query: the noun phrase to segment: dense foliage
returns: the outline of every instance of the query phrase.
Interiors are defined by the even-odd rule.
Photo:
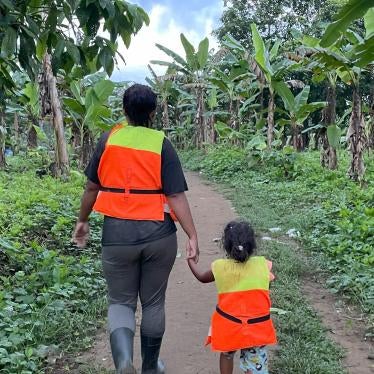
[[[344,0],[309,0],[291,1],[293,0],[267,2],[258,0],[249,2],[245,0],[232,0],[226,2],[219,27],[214,32],[219,40],[223,40],[226,35],[230,34],[247,47],[251,47],[251,38],[250,27],[251,23],[256,23],[266,40],[282,39],[286,43],[292,40],[292,32],[295,30],[306,33],[309,35],[317,35],[322,32],[320,23],[331,21],[339,8],[344,2]]]
[[[319,13],[318,1],[305,3],[300,1],[296,10],[284,3],[245,2],[237,1],[229,2],[229,8],[235,12],[239,12],[245,25],[239,22],[235,25],[247,35],[237,39],[223,26],[220,49],[214,53],[208,54],[208,41],[204,38],[196,49],[182,33],[181,40],[185,53],[185,58],[164,46],[156,45],[173,61],[151,61],[152,64],[167,66],[166,76],[157,77],[150,66],[153,78],[148,81],[162,98],[162,124],[178,144],[185,146],[193,144],[197,147],[222,142],[244,146],[254,140],[266,136],[265,149],[280,149],[291,144],[298,150],[302,150],[312,144],[321,150],[321,164],[333,170],[337,168],[338,162],[336,150],[342,144],[352,156],[348,175],[357,182],[364,179],[365,169],[363,154],[365,148],[372,147],[374,135],[373,117],[374,93],[373,89],[374,31],[374,12],[372,3],[359,0],[351,0],[342,6],[343,2],[334,2],[339,12],[328,25],[321,23],[324,12]],[[302,27],[295,26],[285,42],[281,31],[289,14],[293,16],[302,8],[306,15],[309,10],[321,25],[321,33],[315,32],[311,35]],[[263,18],[268,16],[265,10],[276,11],[279,16],[267,20],[270,29]],[[356,31],[354,22],[358,22],[360,26]],[[290,20],[287,27],[292,27]]]
[[[62,183],[49,176],[40,179],[35,172],[44,165],[35,154],[27,162],[19,159],[13,159],[8,172],[0,174],[0,193],[2,197],[0,205],[0,356],[0,372],[5,373],[41,373],[48,363],[52,363],[59,355],[62,348],[77,347],[85,348],[90,340],[87,336],[96,325],[97,319],[104,309],[105,303],[103,296],[105,287],[101,274],[101,264],[97,255],[99,244],[99,221],[94,217],[92,221],[92,232],[93,244],[84,251],[78,249],[71,244],[71,231],[76,219],[76,212],[85,178],[79,173],[75,173],[69,183]]]

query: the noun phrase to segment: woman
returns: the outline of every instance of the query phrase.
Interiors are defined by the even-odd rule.
[[[187,256],[197,262],[199,254],[197,236],[186,195],[187,186],[178,156],[170,143],[163,133],[149,128],[155,115],[156,105],[156,96],[150,88],[136,83],[125,91],[123,99],[123,108],[128,124],[117,125],[108,133],[104,133],[85,172],[88,179],[82,199],[79,217],[72,239],[81,247],[85,246],[89,235],[88,217],[92,210],[102,213],[104,217],[102,240],[102,260],[104,275],[107,283],[109,304],[108,319],[112,354],[117,373],[135,373],[132,362],[133,358],[133,341],[135,329],[135,313],[139,294],[142,307],[141,338],[142,373],[164,373],[164,365],[158,358],[165,327],[165,294],[169,275],[175,260],[177,248],[176,227],[172,217],[177,219],[188,236],[187,247]]]

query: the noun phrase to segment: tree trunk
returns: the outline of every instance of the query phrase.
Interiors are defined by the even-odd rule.
[[[293,146],[296,151],[301,151],[303,147],[303,141],[302,137],[300,133],[299,127],[297,123],[293,123],[291,124],[292,132],[292,138]]]
[[[32,124],[29,129],[28,131],[27,138],[27,145],[28,149],[33,149],[37,148],[37,133],[35,129],[34,124]]]
[[[372,82],[370,92],[369,106],[370,124],[368,135],[368,147],[370,147],[370,149],[374,149],[374,70],[373,68],[372,77]]]
[[[79,154],[80,149],[81,145],[81,131],[79,126],[77,123],[73,123],[72,125],[72,129],[71,144],[75,152],[75,154]]]
[[[270,94],[268,108],[267,125],[268,123],[267,134],[267,141],[268,149],[272,148],[273,137],[274,127],[274,119],[275,105],[275,101],[274,92],[270,89]]]
[[[350,178],[356,181],[362,180],[365,172],[364,160],[363,159],[363,154],[365,147],[366,142],[364,128],[364,120],[361,107],[361,99],[358,84],[353,87],[353,105],[349,128],[348,127],[347,139],[349,146],[349,150],[351,153],[351,162],[350,166],[348,170],[348,174]]]
[[[6,167],[5,150],[5,148],[3,144],[0,144],[0,169],[2,169]]]
[[[235,123],[234,110],[233,99],[230,98],[229,107],[229,112],[230,120],[229,124],[230,128],[234,129]]]
[[[203,92],[202,88],[198,87],[197,90],[196,94],[197,98],[197,108],[195,121],[196,127],[196,146],[197,148],[201,148],[205,140],[204,137],[204,127],[205,123],[204,118],[204,103]]]
[[[0,169],[2,169],[6,167],[5,150],[5,143],[6,131],[4,119],[4,112],[2,111],[0,111]]]
[[[84,132],[80,158],[80,168],[83,169],[87,166],[93,154],[94,150],[94,143],[92,135],[90,131],[88,129]]]
[[[164,99],[162,103],[162,107],[163,109],[162,114],[162,118],[163,128],[169,128],[169,118],[168,107],[168,103],[167,99]]]
[[[327,133],[326,128],[323,128],[321,132],[321,134],[319,138],[319,141],[321,145],[320,158],[320,163],[322,167],[327,168],[329,164],[329,150],[330,148],[328,142]]]
[[[259,97],[260,111],[261,111],[261,113],[264,108],[264,88],[263,84],[260,83],[259,86],[260,93]]]
[[[51,64],[51,59],[49,54],[45,54],[43,62],[43,83],[47,91],[50,104],[50,108],[52,116],[52,120],[55,132],[56,140],[56,164],[57,176],[62,177],[67,177],[69,173],[69,164],[67,148],[65,137],[62,111],[57,89],[56,80],[53,74]]]
[[[327,167],[331,170],[337,169],[337,153],[335,149],[329,145],[326,129],[329,126],[336,123],[336,89],[335,84],[329,83],[327,90],[327,96],[326,100],[328,104],[323,113],[323,118],[326,130],[324,130],[322,139],[321,158],[321,164],[323,167]]]
[[[15,155],[19,153],[20,143],[19,145],[20,140],[19,135],[19,125],[18,114],[16,111],[14,115],[14,120],[13,124],[14,128],[14,135],[15,143],[13,151]]]
[[[216,140],[215,135],[215,130],[214,126],[215,122],[215,117],[216,116],[212,115],[208,118],[206,125],[207,130],[206,139],[210,144],[214,144]]]

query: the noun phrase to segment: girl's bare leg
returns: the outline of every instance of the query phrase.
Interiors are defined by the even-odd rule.
[[[232,374],[233,372],[234,353],[221,353],[220,356],[220,373],[223,374]]]

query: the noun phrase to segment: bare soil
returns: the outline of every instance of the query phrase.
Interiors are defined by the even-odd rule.
[[[374,374],[374,347],[373,342],[365,339],[366,325],[364,316],[360,314],[358,308],[348,306],[332,294],[321,284],[321,280],[316,278],[306,278],[303,283],[303,288],[304,294],[321,319],[323,324],[328,331],[329,337],[343,348],[345,352],[344,365],[348,372],[354,374]]]
[[[161,356],[165,363],[169,374],[209,374],[218,373],[218,354],[211,352],[209,348],[204,347],[204,342],[209,326],[210,316],[216,304],[216,293],[214,284],[203,285],[196,281],[190,272],[184,258],[184,247],[186,238],[180,227],[178,231],[179,254],[170,277],[167,298],[166,312],[167,324]],[[374,361],[368,358],[373,356],[373,345],[364,341],[364,325],[357,315],[353,318],[340,308],[338,299],[325,289],[316,279],[307,278],[302,286],[306,296],[328,330],[332,339],[346,350],[345,366],[351,374],[374,374]],[[188,195],[196,226],[199,232],[199,240],[201,252],[200,261],[200,266],[207,269],[213,260],[222,256],[221,250],[214,240],[220,237],[224,226],[228,221],[237,217],[231,204],[207,182],[202,180],[197,174],[188,172],[186,175],[189,187]],[[85,362],[94,367],[113,369],[107,333],[104,329],[98,332],[93,348],[78,358],[79,362]],[[135,367],[140,368],[139,330],[137,334],[135,345]],[[236,365],[235,373],[240,373]]]

